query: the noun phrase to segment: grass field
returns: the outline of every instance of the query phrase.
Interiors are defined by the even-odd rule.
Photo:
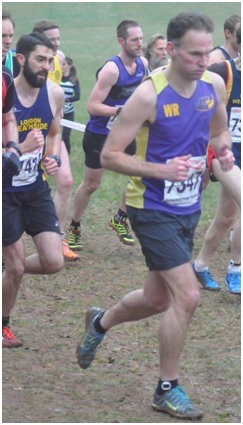
[[[25,276],[21,285],[17,302],[11,317],[12,329],[24,344],[22,349],[3,351],[3,390],[3,423],[181,423],[181,419],[176,419],[151,411],[151,400],[158,374],[158,318],[130,324],[111,330],[92,367],[84,372],[76,365],[75,346],[84,329],[84,315],[88,306],[97,305],[107,308],[133,288],[137,290],[143,283],[146,271],[138,242],[133,248],[122,245],[107,223],[119,205],[122,191],[127,181],[126,177],[106,171],[101,185],[92,198],[82,220],[83,249],[80,262],[72,265],[66,264],[61,272],[53,276]],[[240,2],[183,3],[175,2],[142,3],[118,2],[107,3],[67,2],[17,3],[3,3],[3,8],[11,12],[16,21],[15,42],[21,34],[31,32],[34,22],[40,19],[54,19],[60,24],[62,39],[61,49],[75,60],[81,87],[81,100],[76,105],[76,120],[83,123],[87,121],[86,103],[95,81],[95,71],[109,57],[119,51],[115,33],[120,21],[127,18],[137,20],[143,29],[145,42],[153,33],[160,32],[165,33],[168,20],[181,11],[197,10],[209,13],[215,24],[215,44],[223,43],[223,23],[226,16],[240,12]],[[180,380],[188,393],[204,412],[205,416],[199,423],[241,423],[240,342],[240,297],[229,294],[224,287],[224,275],[229,256],[226,239],[212,260],[211,269],[214,276],[222,286],[222,290],[216,294],[201,290],[201,304],[196,313],[189,332],[181,361]],[[219,185],[214,183],[203,193],[202,214],[195,238],[194,257],[200,248],[207,228],[214,214],[217,203]],[[81,133],[72,131],[71,167],[74,179],[74,191],[81,180],[84,161]],[[26,238],[27,254],[33,253],[33,244]],[[71,217],[72,209],[67,224]]]
[[[86,107],[87,100],[95,81],[95,71],[110,57],[119,51],[116,36],[116,26],[124,19],[135,19],[141,26],[143,31],[145,44],[152,34],[160,32],[165,34],[168,21],[179,12],[192,10],[201,11],[209,14],[215,25],[215,45],[224,42],[223,23],[226,17],[234,13],[240,13],[241,6],[240,2],[156,2],[29,2],[3,2],[3,8],[11,12],[16,22],[15,41],[21,35],[32,31],[33,26],[36,21],[42,19],[54,19],[61,28],[61,48],[65,54],[72,57],[77,68],[81,86],[81,101],[77,104],[76,115],[79,122],[85,122],[87,118]]]

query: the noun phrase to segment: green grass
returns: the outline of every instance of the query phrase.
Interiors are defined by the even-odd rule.
[[[207,2],[203,3],[185,2],[136,2],[63,2],[7,2],[3,2],[3,8],[11,12],[16,22],[15,35],[16,42],[20,35],[31,32],[36,21],[42,19],[54,19],[60,26],[62,41],[61,48],[65,54],[72,57],[77,68],[81,87],[81,100],[77,103],[76,114],[78,121],[84,123],[87,119],[86,106],[88,97],[95,82],[95,71],[112,55],[119,52],[119,48],[116,37],[116,26],[124,19],[135,19],[141,26],[143,31],[145,44],[152,34],[159,32],[166,34],[167,22],[179,12],[195,10],[208,13],[214,22],[215,26],[215,44],[224,43],[223,25],[225,18],[233,13],[240,14],[241,2]]]

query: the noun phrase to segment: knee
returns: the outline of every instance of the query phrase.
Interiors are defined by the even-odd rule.
[[[72,188],[73,184],[73,178],[71,172],[63,170],[60,168],[57,173],[55,180],[56,180],[57,190],[61,191],[61,192],[65,191],[66,193],[67,189],[69,192]]]
[[[11,279],[13,282],[21,280],[24,274],[25,270],[24,259],[16,257],[17,258],[13,259],[9,262],[7,258],[3,258],[5,259],[5,270],[7,275],[12,277],[11,278]]]
[[[191,317],[200,303],[200,293],[199,288],[196,288],[187,293],[184,301],[185,312],[186,311]]]
[[[91,194],[95,192],[98,188],[100,184],[100,180],[91,180],[87,182],[84,185],[85,189],[88,194]]]
[[[237,211],[236,211],[226,215],[221,215],[221,216],[218,221],[220,226],[225,228],[227,229],[233,226],[235,222],[236,221],[238,216]]]
[[[43,272],[47,274],[54,274],[60,271],[64,266],[64,258],[62,252],[59,253],[61,254],[56,254],[52,256],[48,256],[50,257],[47,259],[45,258],[42,263],[43,265]]]
[[[155,294],[151,294],[148,296],[145,291],[144,294],[144,302],[146,306],[147,307],[154,311],[155,314],[158,314],[162,312],[166,311],[169,305],[169,301],[168,297],[165,296],[161,297]]]

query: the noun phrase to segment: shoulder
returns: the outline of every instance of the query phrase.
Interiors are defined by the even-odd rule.
[[[64,65],[63,64],[65,59],[65,55],[61,50],[57,50],[57,55],[56,53],[60,66]]]
[[[64,98],[64,92],[62,88],[56,83],[48,79],[47,82],[47,88],[48,94],[50,98],[57,102],[63,102]]]
[[[146,70],[147,68],[148,70],[148,60],[143,56],[140,57],[140,58]]]
[[[97,71],[97,80],[100,81],[110,79],[112,85],[117,81],[119,74],[119,69],[117,63],[111,59],[109,59],[100,70]]]
[[[209,65],[211,65],[215,63],[219,63],[225,60],[225,56],[220,48],[218,47],[210,53],[209,60]]]

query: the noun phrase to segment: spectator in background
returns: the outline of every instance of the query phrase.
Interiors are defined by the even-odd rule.
[[[63,113],[64,113],[63,118],[70,121],[74,121],[74,106],[73,102],[80,100],[80,85],[77,76],[76,68],[73,65],[73,60],[69,57],[66,56],[62,66],[62,78],[60,86],[62,87],[64,91],[65,99]],[[62,139],[64,142],[68,153],[70,156],[71,149],[70,138],[71,128],[67,127],[63,127],[62,135]]]
[[[19,65],[16,59],[16,55],[15,51],[10,50],[12,42],[13,42],[15,23],[9,11],[3,10],[2,13],[2,65],[4,65],[10,70],[12,75],[15,77],[18,75],[19,71]]]
[[[154,34],[149,40],[147,45],[144,49],[144,55],[148,61],[149,65],[149,70],[152,71],[157,68],[168,64],[167,43],[167,41],[165,37],[161,34]]]

